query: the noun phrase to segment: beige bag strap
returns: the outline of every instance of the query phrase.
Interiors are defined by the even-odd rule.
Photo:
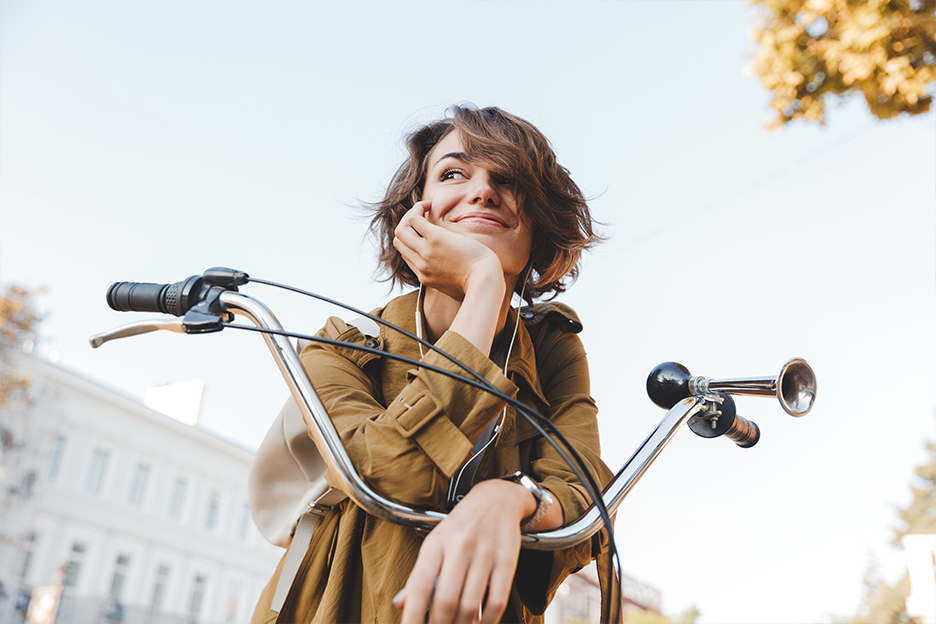
[[[261,444],[256,454],[248,476],[248,495],[250,507],[254,521],[261,533],[269,542],[284,548],[288,547],[298,519],[308,509],[308,505],[327,491],[329,487],[325,479],[326,465],[311,438],[298,406],[293,398],[289,397]]]
[[[309,548],[314,530],[320,520],[331,508],[348,497],[342,491],[329,487],[325,479],[327,467],[310,436],[308,428],[294,399],[290,396],[259,447],[248,477],[248,498],[254,522],[264,537],[273,544],[288,548],[282,572],[271,605],[271,611],[279,612],[295,579],[299,567]],[[379,326],[369,319],[362,317],[351,322],[368,336],[379,336]],[[300,341],[298,352],[302,350],[304,341]]]
[[[308,551],[315,528],[322,517],[335,505],[348,498],[342,491],[330,487],[326,492],[309,505],[309,511],[305,512],[300,518],[288,549],[281,574],[272,600],[270,610],[278,613],[282,608],[289,591],[294,581],[300,565]]]

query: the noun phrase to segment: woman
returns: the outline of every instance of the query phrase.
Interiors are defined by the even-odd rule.
[[[536,622],[564,576],[588,563],[602,549],[601,536],[562,552],[520,551],[521,531],[545,531],[573,521],[590,505],[585,490],[551,446],[526,421],[498,399],[443,376],[360,351],[311,344],[301,357],[361,476],[380,493],[410,506],[451,510],[448,517],[426,536],[369,515],[346,499],[321,519],[278,621],[303,622],[425,622],[453,622],[515,622]],[[375,314],[425,338],[481,373],[498,388],[547,416],[576,447],[600,482],[607,482],[611,475],[600,459],[595,405],[589,395],[587,361],[577,333],[582,327],[572,310],[554,302],[523,308],[523,322],[509,305],[515,292],[528,301],[565,290],[564,279],[576,277],[581,251],[597,241],[585,200],[541,133],[529,123],[495,108],[453,107],[451,116],[417,130],[408,137],[409,158],[396,174],[383,202],[376,206],[372,226],[381,243],[381,263],[395,282],[420,288],[394,300]],[[462,373],[447,360],[382,327],[379,348]],[[368,340],[359,330],[332,317],[320,335],[363,344]],[[267,611],[279,569],[259,602],[253,621],[273,621],[277,614]]]

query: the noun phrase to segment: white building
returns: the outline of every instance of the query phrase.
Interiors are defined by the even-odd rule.
[[[152,410],[130,398],[57,365],[35,357],[25,357],[22,366],[33,373],[29,402],[0,414],[0,623],[23,621],[31,589],[61,576],[66,587],[56,624],[111,624],[248,623],[255,603],[283,552],[265,541],[254,526],[248,509],[246,484],[253,453],[216,436]],[[594,564],[565,581],[546,614],[547,624],[600,621],[600,593]],[[660,611],[660,591],[624,576],[623,600],[627,607]]]
[[[599,624],[601,620],[601,593],[596,565],[593,561],[581,571],[568,577],[558,589],[553,601],[547,609],[544,618],[545,624]],[[660,591],[653,587],[622,573],[621,583],[622,618],[624,624],[634,620],[634,613],[647,611],[660,615],[662,598]]]
[[[34,374],[28,402],[0,414],[0,622],[21,622],[30,588],[52,581],[61,567],[65,591],[57,622],[63,624],[114,622],[133,624],[248,622],[255,602],[283,552],[267,543],[255,528],[248,509],[246,484],[253,453],[228,441],[154,411],[132,399],[52,363],[33,357],[25,357],[22,364]]]

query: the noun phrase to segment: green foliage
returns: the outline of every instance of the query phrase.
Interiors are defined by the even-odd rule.
[[[929,457],[928,462],[916,467],[915,471],[919,479],[919,485],[911,484],[912,502],[905,508],[898,510],[902,525],[895,529],[893,544],[898,546],[903,536],[909,533],[926,534],[936,534],[936,443],[927,441],[926,446]]]
[[[913,621],[906,610],[906,599],[910,592],[909,578],[906,574],[895,584],[890,584],[878,577],[878,565],[873,561],[867,568],[863,582],[864,592],[861,606],[856,614],[846,619],[837,620],[837,624],[905,624]]]
[[[780,128],[789,121],[800,118],[824,124],[826,96],[862,92],[871,112],[882,120],[904,113],[913,115],[929,111],[932,97],[927,90],[936,79],[936,2],[932,0],[752,0],[752,4],[762,9],[759,22],[752,35],[761,47],[750,68],[775,96],[770,106],[777,111],[777,118],[766,126],[772,129]]]
[[[35,308],[35,300],[36,292],[16,285],[11,285],[4,292],[0,292],[0,409],[4,408],[17,396],[23,393],[28,385],[28,376],[12,367],[13,355],[19,351],[25,341],[34,339],[42,317]]]
[[[893,585],[880,578],[877,563],[873,560],[867,568],[863,582],[864,588],[862,603],[856,614],[846,619],[836,619],[837,624],[904,624],[914,621],[906,611],[906,599],[910,594],[910,583],[907,573]],[[915,471],[920,480],[919,485],[910,484],[914,500],[905,508],[897,510],[901,519],[901,526],[895,529],[894,545],[899,547],[901,538],[908,533],[936,534],[936,442],[927,442],[925,446],[929,455],[927,462],[916,467]]]

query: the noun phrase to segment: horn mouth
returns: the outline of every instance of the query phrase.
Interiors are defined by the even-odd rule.
[[[815,401],[817,383],[815,373],[809,364],[803,358],[794,358],[785,363],[781,370],[777,380],[777,395],[783,409],[792,416],[799,417],[806,415],[812,408]]]

